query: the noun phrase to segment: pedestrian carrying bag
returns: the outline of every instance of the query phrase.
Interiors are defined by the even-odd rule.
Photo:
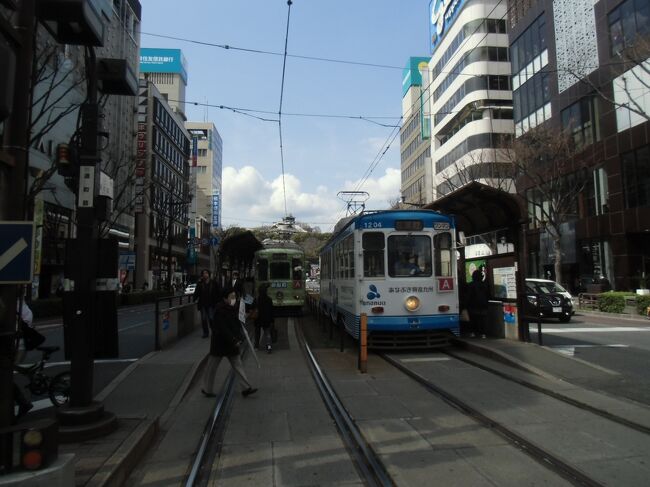
[[[22,336],[26,350],[32,350],[36,348],[42,344],[45,340],[45,336],[44,336],[36,330],[20,320],[20,332]]]

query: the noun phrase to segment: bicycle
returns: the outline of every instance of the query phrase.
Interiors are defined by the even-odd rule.
[[[70,373],[69,371],[62,372],[52,377],[44,372],[45,365],[52,354],[61,348],[57,346],[40,346],[35,348],[42,353],[41,359],[33,364],[26,365],[14,364],[14,370],[18,373],[28,378],[29,383],[24,387],[30,391],[32,395],[43,395],[47,394],[54,406],[59,407],[68,403],[70,395],[71,384]]]

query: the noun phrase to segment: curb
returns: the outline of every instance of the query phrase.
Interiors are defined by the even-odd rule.
[[[112,454],[95,475],[92,476],[86,485],[88,487],[118,487],[123,485],[144,454],[148,451],[148,447],[152,444],[159,430],[159,417],[152,420],[144,419],[142,423],[127,437],[115,453]]]
[[[158,353],[158,351],[152,351],[147,354],[138,360],[130,364],[94,397],[96,401],[103,402],[110,393],[128,376],[132,373],[135,368],[139,366],[140,363],[146,361],[152,356]]]
[[[644,323],[647,323],[648,318],[643,315],[635,315],[623,313],[611,313],[603,312],[592,310],[583,310],[576,307],[574,316],[594,317],[609,318],[613,318],[632,321],[636,321]]]
[[[187,393],[195,379],[206,362],[208,355],[207,353],[203,358],[196,362],[194,364],[176,393],[172,399],[166,411],[161,415],[160,420],[161,424],[166,424],[171,416]]]
[[[547,379],[556,381],[561,379],[542,370],[513,357],[503,352],[495,350],[491,348],[457,338],[452,338],[450,341],[453,345],[459,348],[468,350],[495,360],[505,364]],[[538,346],[534,344],[528,344],[526,345]]]

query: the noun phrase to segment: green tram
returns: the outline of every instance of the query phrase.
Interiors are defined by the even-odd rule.
[[[269,284],[268,294],[272,299],[274,307],[295,310],[299,312],[305,303],[305,259],[304,252],[299,245],[291,241],[267,240],[262,241],[264,248],[255,253],[255,269],[256,287],[264,283]]]

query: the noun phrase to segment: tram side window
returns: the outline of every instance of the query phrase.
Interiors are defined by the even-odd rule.
[[[257,265],[257,276],[258,280],[263,281],[267,281],[268,279],[268,260],[266,259],[259,259]]]
[[[282,280],[280,279],[289,280],[291,275],[290,270],[290,262],[271,262],[270,267],[271,279],[275,279]]]
[[[331,254],[329,250],[321,256],[321,279],[332,279],[331,268]]]
[[[303,268],[301,259],[295,258],[292,259],[293,280],[302,280],[303,278]]]
[[[452,276],[452,255],[451,234],[446,232],[444,233],[440,233],[434,236],[434,260],[436,276]]]
[[[427,277],[432,275],[431,238],[426,235],[393,235],[388,238],[388,271],[390,277]]]
[[[384,258],[385,243],[384,234],[379,232],[367,232],[362,234],[363,260],[364,277],[385,277]]]

